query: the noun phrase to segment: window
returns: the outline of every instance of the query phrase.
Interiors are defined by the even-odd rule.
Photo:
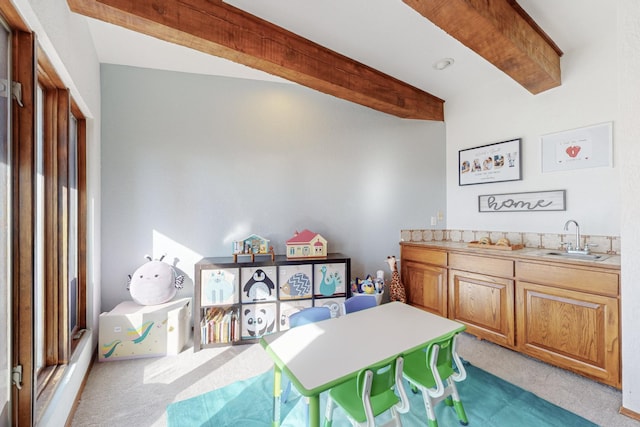
[[[0,316],[9,318],[7,322],[0,322],[0,425],[38,425],[42,410],[51,403],[50,398],[67,366],[86,327],[86,120],[44,52],[38,48],[36,35],[30,31],[10,3],[4,2],[0,8],[1,13],[8,23],[6,34],[0,30],[0,79],[4,79],[7,96],[10,86],[7,75],[21,86],[21,103],[0,97],[0,258],[0,276],[7,278],[11,286],[0,288]],[[14,365],[22,367],[21,388],[9,386],[9,372]],[[11,125],[7,126],[7,114]],[[2,36],[9,36],[9,42]]]
[[[81,225],[86,216],[84,212],[85,175],[84,171],[85,139],[85,119],[45,58],[39,56],[36,104],[35,183],[34,270],[34,357],[33,364],[35,377],[36,421],[41,406],[46,403],[55,383],[66,366],[86,326],[86,296],[84,274],[85,269],[83,243],[87,229]]]
[[[58,367],[66,364],[85,325],[85,305],[80,299],[86,294],[82,288],[84,281],[79,276],[81,261],[79,255],[80,239],[84,237],[84,229],[79,226],[80,201],[83,191],[79,171],[79,156],[84,153],[84,138],[79,135],[84,121],[77,108],[72,108],[72,101],[67,90],[61,84],[46,62],[41,60],[38,65],[38,86],[36,102],[37,120],[36,177],[36,225],[35,229],[36,277],[35,295],[36,341],[35,362],[38,395],[44,390]]]

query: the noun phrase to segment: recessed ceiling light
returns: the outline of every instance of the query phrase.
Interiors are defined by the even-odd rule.
[[[444,58],[437,61],[433,64],[433,68],[436,70],[443,70],[449,67],[455,63],[453,62],[455,62],[453,58]]]

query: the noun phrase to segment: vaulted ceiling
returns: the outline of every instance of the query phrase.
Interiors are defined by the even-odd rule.
[[[400,117],[427,120],[444,120],[444,99],[412,84],[379,70],[350,54],[322,45],[321,36],[299,34],[319,28],[329,35],[332,31],[332,19],[324,19],[310,9],[311,3],[327,3],[289,0],[252,1],[244,0],[94,0],[67,0],[71,10],[85,16],[177,45],[238,63],[328,94]],[[396,43],[395,49],[411,49],[419,58],[421,48],[416,49],[415,33],[410,32],[411,28],[429,29],[431,36],[417,41],[424,51],[437,50],[439,44],[456,43],[457,55],[464,57],[475,56],[499,70],[534,95],[561,85],[560,58],[563,52],[515,0],[403,0],[405,4],[387,0],[351,1],[361,6],[361,16],[353,16],[353,26],[360,26],[360,17],[377,16],[377,32],[393,31],[389,35]],[[286,10],[291,11],[290,16],[301,16],[300,6],[308,8],[310,22],[321,24],[301,29],[286,19]],[[345,0],[335,0],[334,17],[344,16],[339,4]],[[377,49],[373,40],[371,45],[361,45],[363,51]],[[274,18],[270,13],[274,11],[284,12]],[[372,12],[367,7],[375,8],[378,2],[381,8]],[[391,13],[402,15],[401,22],[396,17]],[[389,7],[390,13],[385,13],[383,7]]]

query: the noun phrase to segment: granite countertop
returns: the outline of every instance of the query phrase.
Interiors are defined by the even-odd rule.
[[[473,247],[469,247],[467,242],[436,241],[422,242],[413,242],[401,241],[400,245],[407,245],[425,247],[469,254],[480,254],[484,256],[488,256],[533,261],[542,261],[556,264],[561,264],[578,265],[620,270],[621,256],[619,255],[600,254],[603,258],[596,260],[586,260],[562,257],[553,255],[547,255],[548,252],[562,252],[558,250],[534,248],[525,248],[514,250],[506,250],[488,249]]]

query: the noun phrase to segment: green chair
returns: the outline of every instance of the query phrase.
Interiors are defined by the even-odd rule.
[[[456,332],[421,349],[404,356],[405,360],[403,371],[403,375],[409,382],[414,392],[421,391],[427,415],[429,427],[438,427],[434,409],[437,404],[443,400],[449,406],[453,406],[461,425],[468,425],[468,420],[454,382],[463,381],[466,377],[466,372],[460,358],[456,352]]]
[[[391,412],[392,418],[387,425],[402,426],[399,414],[409,412],[409,402],[402,383],[403,357],[394,357],[361,370],[356,377],[342,384],[336,386],[329,391],[326,409],[325,422],[325,427],[331,427],[334,408],[336,404],[342,408],[353,425],[371,427],[375,426],[375,417],[387,411]]]

